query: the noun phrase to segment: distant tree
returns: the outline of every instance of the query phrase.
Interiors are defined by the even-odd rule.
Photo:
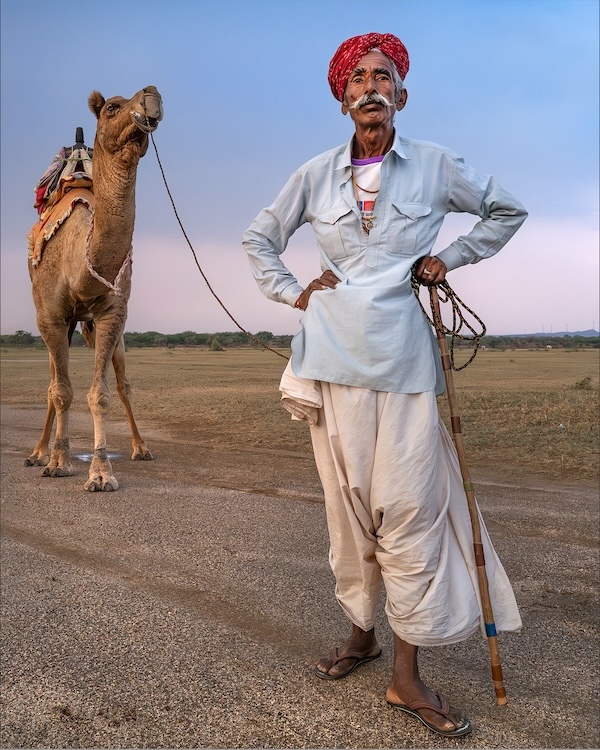
[[[271,342],[274,337],[273,333],[272,333],[268,331],[259,331],[259,332],[255,334],[255,336],[258,340],[263,342],[264,343]]]
[[[142,333],[139,332],[125,333],[124,336],[126,346],[133,347],[146,347],[153,346],[156,336],[163,336],[159,332],[153,331]]]
[[[31,333],[22,330],[18,330],[14,335],[14,343],[18,346],[32,346],[35,342],[35,337]]]
[[[234,342],[240,344],[248,344],[249,342],[248,335],[247,337],[246,333],[240,331],[233,334],[232,334]]]
[[[219,332],[216,334],[223,345],[228,346],[237,346],[244,345],[248,344],[248,337],[244,333],[240,331],[234,332]]]

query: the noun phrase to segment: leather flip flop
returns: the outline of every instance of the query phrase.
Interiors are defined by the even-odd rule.
[[[361,652],[351,651],[346,652],[342,655],[339,654],[339,648],[336,647],[331,653],[328,658],[332,662],[329,669],[341,661],[348,658],[354,658],[358,660],[346,671],[342,673],[334,675],[322,671],[315,665],[313,672],[320,678],[326,680],[336,680],[341,679],[349,675],[361,665],[374,660],[381,656],[381,650],[375,655],[365,657]]]
[[[451,707],[447,699],[437,694],[440,706],[436,706],[424,700],[418,700],[414,701],[409,704],[398,704],[387,701],[391,706],[395,707],[417,719],[432,731],[443,736],[456,737],[467,735],[472,731],[472,727],[468,719],[464,718],[465,724],[452,730],[443,730],[438,728],[425,719],[419,712],[419,709],[429,709],[451,721],[454,721],[449,715]]]

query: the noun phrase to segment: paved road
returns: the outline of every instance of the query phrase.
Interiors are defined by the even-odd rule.
[[[501,635],[500,646],[510,705],[496,708],[490,681],[486,643],[480,636],[453,647],[421,650],[422,673],[426,680],[468,712],[475,730],[463,741],[440,738],[385,704],[384,693],[391,669],[391,638],[382,616],[378,627],[384,655],[342,682],[321,682],[310,673],[314,660],[344,638],[348,626],[333,597],[333,582],[328,566],[324,509],[312,457],[266,451],[215,452],[147,424],[143,432],[157,460],[133,464],[124,454],[113,462],[122,487],[117,493],[84,493],[86,462],[77,459],[75,478],[42,479],[40,469],[24,467],[23,460],[36,442],[44,415],[39,409],[2,408],[2,747],[69,747],[390,748],[394,747],[577,748],[598,747],[597,534],[597,493],[592,485],[552,486],[475,475],[477,494],[492,536],[514,584],[524,623],[523,633]],[[77,414],[72,422],[74,452],[88,452],[89,419]],[[110,429],[115,453],[128,454],[128,439],[123,424]]]

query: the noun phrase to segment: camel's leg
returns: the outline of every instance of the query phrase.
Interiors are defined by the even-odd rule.
[[[47,394],[47,414],[41,437],[39,441],[28,458],[24,461],[26,466],[45,466],[49,463],[50,455],[49,447],[51,434],[55,416],[55,410],[52,398],[52,387],[55,380],[55,369],[53,363],[52,356],[49,357],[50,375],[50,383]]]
[[[74,473],[70,458],[69,429],[69,409],[72,401],[73,393],[69,375],[69,349],[67,328],[63,325],[47,325],[38,319],[38,327],[49,351],[50,359],[51,381],[48,392],[52,407],[49,404],[45,428],[51,425],[51,413],[54,409],[56,416],[56,430],[54,444],[48,463],[43,472],[43,476],[57,477],[70,476]]]
[[[153,456],[139,433],[133,414],[130,398],[131,388],[125,372],[125,345],[122,335],[113,354],[112,361],[116,377],[117,387],[118,394],[122,402],[126,412],[132,436],[132,460],[152,460]]]
[[[106,425],[110,401],[110,390],[107,378],[107,370],[117,344],[122,332],[122,328],[118,321],[106,316],[94,320],[96,329],[95,334],[95,364],[93,381],[88,394],[88,402],[94,423],[94,451],[90,467],[88,480],[84,486],[86,490],[93,492],[100,491],[113,491],[118,489],[119,484],[112,472],[112,466],[107,454],[106,435]]]

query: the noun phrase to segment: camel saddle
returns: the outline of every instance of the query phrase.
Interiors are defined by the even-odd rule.
[[[92,172],[92,161],[93,149],[85,147],[82,128],[76,128],[76,142],[74,146],[61,148],[34,188],[36,199],[34,205],[40,217],[27,236],[29,261],[34,269],[40,262],[44,246],[71,213],[76,203],[81,202],[85,204],[93,211],[94,207]]]
[[[75,144],[71,147],[62,147],[40,179],[34,189],[36,199],[34,205],[40,216],[50,207],[61,198],[68,185],[75,187],[91,187],[92,181],[92,163],[93,149],[86,147],[84,141],[83,128],[77,127],[75,137]]]

